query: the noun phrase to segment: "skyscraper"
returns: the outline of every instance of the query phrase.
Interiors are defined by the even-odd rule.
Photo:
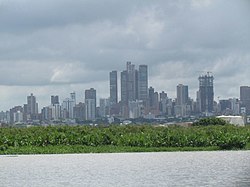
[[[123,105],[128,103],[127,88],[127,71],[122,71],[121,74],[121,101]]]
[[[80,102],[80,103],[75,106],[73,110],[74,110],[74,117],[76,120],[81,121],[85,120],[85,104]]]
[[[117,79],[117,71],[113,71],[109,73],[111,74],[109,76],[110,82],[110,104],[112,105],[117,104],[118,100],[118,94]]]
[[[50,107],[52,111],[52,119],[58,120],[57,119],[61,118],[61,105],[59,103],[59,96],[57,95],[52,95],[51,98],[51,105]]]
[[[136,90],[137,90],[136,83],[136,74],[135,65],[130,62],[127,62],[127,97],[128,101],[132,101],[136,100],[137,93]]]
[[[140,65],[139,67],[139,71],[135,69],[135,65],[130,62],[127,62],[126,66],[126,70],[122,71],[121,74],[121,112],[123,117],[128,117],[128,110],[129,102],[131,101],[142,100],[143,102],[144,108],[147,103],[148,99],[148,78],[147,65]]]
[[[154,89],[155,88],[151,87],[147,90],[149,90],[149,107],[153,107],[154,103]]]
[[[188,102],[188,86],[186,85],[180,84],[178,85],[177,86],[177,103],[175,104],[180,105],[186,105]]]
[[[136,100],[138,95],[137,90],[138,90],[137,85],[138,85],[136,82],[137,78],[136,77],[137,73],[135,69],[135,65],[130,62],[127,62],[127,68],[126,70],[121,72],[121,99],[122,103],[129,105],[127,104],[129,103],[127,102]]]
[[[138,98],[139,100],[146,101],[148,98],[148,74],[147,65],[141,65],[139,66],[138,79]]]
[[[33,94],[32,92],[30,96],[27,96],[27,114],[31,114],[30,115],[34,114],[38,114],[38,103],[36,102],[36,98]]]
[[[214,78],[209,72],[205,75],[203,75],[199,76],[198,81],[199,79],[199,104],[200,112],[207,113],[205,114],[213,112],[214,93],[213,88],[213,82]]]
[[[244,106],[246,110],[246,114],[250,114],[250,87],[248,86],[241,86],[240,89],[240,97],[241,105],[243,108]]]
[[[51,97],[51,105],[55,106],[53,105],[58,104],[59,104],[59,96],[57,95],[54,96],[53,94]]]
[[[121,101],[124,103],[128,104],[129,101],[134,101],[137,99],[145,101],[148,99],[148,74],[147,65],[139,65],[139,71],[135,69],[135,65],[130,62],[127,62],[127,68],[126,70],[121,72]]]
[[[168,101],[167,92],[166,94],[163,90],[159,95],[160,95],[160,99],[159,108],[162,115],[165,115],[167,112],[167,105]]]
[[[92,88],[88,90],[85,90],[85,106],[86,120],[95,120],[96,116],[96,90],[93,88]]]
[[[180,85],[177,85],[177,95],[176,104],[174,108],[175,114],[177,116],[183,116],[181,117],[187,116],[190,112],[190,107],[188,107],[188,86],[182,84],[178,84]]]
[[[71,100],[75,103],[73,104],[76,105],[76,94],[77,93],[73,92],[71,94],[70,92],[70,96]]]
[[[64,111],[64,116],[62,117],[67,118],[73,119],[74,117],[73,109],[75,106],[75,101],[70,98],[65,98],[67,99],[64,99],[62,104],[62,108]]]
[[[102,117],[108,117],[106,116],[110,115],[110,99],[100,98],[100,104],[99,115]]]

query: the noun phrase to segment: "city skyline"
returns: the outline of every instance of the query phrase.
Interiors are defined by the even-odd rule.
[[[27,93],[27,94],[24,99],[24,103],[18,103],[5,110],[5,109],[0,108],[0,111],[6,111],[16,106],[23,106],[26,102],[27,97],[31,97],[34,93],[36,95],[37,103],[38,101],[39,105],[36,110],[40,111],[43,107],[51,105],[53,105],[52,101],[54,100],[54,99],[61,104],[66,100],[72,99],[72,97],[74,97],[73,99],[75,104],[77,104],[81,102],[85,102],[86,93],[85,92],[90,89],[94,89],[96,92],[96,101],[95,106],[99,106],[100,99],[105,99],[110,98],[111,94],[110,85],[111,84],[110,79],[110,74],[116,72],[117,74],[117,86],[117,103],[122,102],[121,89],[121,77],[124,70],[119,71],[115,70],[111,70],[109,73],[109,76],[107,81],[105,81],[107,85],[105,86],[109,88],[107,93],[105,93],[105,97],[101,97],[99,92],[98,91],[93,85],[88,88],[85,89],[80,91],[79,93],[75,91],[69,90],[65,93],[68,95],[62,95],[59,93],[52,92],[55,93],[50,95],[45,95],[46,99],[46,103],[44,105],[43,102],[39,102],[39,98],[37,93],[33,92]],[[197,83],[197,87],[193,89],[195,93],[190,93],[190,89],[189,85],[181,83],[177,83],[171,94],[165,90],[159,90],[155,89],[154,85],[147,84],[148,91],[149,93],[150,88],[153,88],[155,92],[162,93],[160,92],[164,92],[167,94],[168,98],[170,98],[177,101],[178,103],[178,88],[179,86],[183,87],[187,87],[188,98],[195,100],[197,99],[197,92],[199,92],[200,86],[200,78],[202,77],[206,77],[207,75],[212,76],[212,79],[214,79],[214,74],[213,76],[212,72],[208,72],[202,71],[202,74],[199,74],[199,76],[194,78],[194,79]],[[215,97],[214,95],[213,100],[217,102],[220,100],[226,100],[230,98],[235,98],[240,99],[240,93],[241,87],[245,87],[249,88],[250,86],[246,85],[240,85],[239,89],[238,87],[239,92],[238,96],[226,97],[219,97],[221,96]],[[146,66],[148,70],[148,65],[143,65],[133,64],[129,61],[128,60],[127,65],[129,63],[134,66],[134,70],[138,71],[139,70],[135,69],[136,65],[140,68]],[[213,94],[216,95],[215,91],[216,89],[213,82]],[[136,99],[140,100],[138,94],[137,98],[130,99],[132,100],[136,100]],[[150,77],[148,77],[148,82],[150,79]]]
[[[126,61],[126,69],[120,72],[120,99],[118,99],[118,86],[118,72],[114,70],[109,72],[109,86],[110,90],[109,97],[99,99],[100,103],[97,107],[97,91],[94,87],[84,90],[84,101],[77,101],[77,93],[73,92],[69,93],[69,97],[60,99],[60,95],[50,95],[50,104],[40,106],[41,112],[38,107],[39,103],[33,93],[27,96],[27,102],[22,105],[16,105],[6,111],[2,111],[0,117],[1,122],[9,124],[20,123],[24,122],[31,123],[50,123],[54,121],[70,120],[72,124],[98,120],[108,119],[114,122],[114,117],[125,119],[156,119],[160,116],[166,119],[169,117],[181,118],[185,118],[207,116],[214,116],[223,114],[230,115],[250,115],[250,86],[240,86],[240,98],[234,98],[220,99],[217,104],[214,99],[214,77],[211,72],[207,72],[198,77],[199,86],[197,92],[196,98],[189,97],[189,85],[179,84],[176,87],[175,97],[170,97],[165,90],[159,91],[155,90],[153,86],[148,86],[148,65],[142,64],[137,66],[130,61]]]
[[[35,94],[39,103],[44,107],[50,103],[49,95],[60,95],[62,99],[68,97],[69,93],[76,91],[78,101],[84,101],[84,90],[94,87],[98,94],[97,98],[107,98],[109,94],[108,77],[108,72],[113,70],[122,71],[125,62],[130,61],[136,65],[141,64],[148,65],[149,87],[152,85],[156,91],[166,91],[170,97],[175,98],[176,85],[181,84],[188,85],[190,97],[195,98],[198,85],[197,78],[201,73],[200,71],[213,72],[214,78],[214,99],[220,98],[239,97],[239,86],[244,85],[250,85],[249,75],[250,55],[249,51],[250,45],[250,18],[249,4],[248,0],[221,0],[215,1],[207,0],[201,1],[197,0],[177,1],[168,0],[150,1],[137,0],[132,2],[105,0],[105,6],[101,6],[100,2],[88,0],[83,1],[55,0],[34,1],[2,0],[0,4],[0,41],[0,110],[7,110],[13,106],[26,102],[26,97],[31,93]]]

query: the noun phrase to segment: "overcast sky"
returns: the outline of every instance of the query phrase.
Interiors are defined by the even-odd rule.
[[[37,98],[39,108],[50,104],[50,95],[59,95],[61,101],[75,90],[78,102],[84,100],[84,90],[92,87],[96,89],[98,98],[109,96],[109,71],[114,70],[121,71],[126,68],[126,62],[130,61],[138,67],[139,63],[148,65],[149,75],[149,86],[153,86],[157,92],[166,91],[171,98],[176,98],[176,85],[181,83],[189,86],[189,94],[194,100],[198,86],[198,76],[210,70],[214,77],[214,86],[215,98],[239,97],[239,85],[250,85],[250,0],[244,0],[136,0],[132,1],[116,0],[0,0],[0,110],[7,110],[16,105],[23,105],[26,101],[27,94],[33,93]]]

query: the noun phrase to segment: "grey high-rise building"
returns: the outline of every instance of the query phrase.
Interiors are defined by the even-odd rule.
[[[154,103],[154,89],[155,88],[151,87],[147,90],[149,90],[149,106],[152,107],[153,107]]]
[[[16,106],[11,109],[10,110],[10,123],[18,122],[23,121],[23,119],[21,120],[17,120],[15,116],[15,114],[19,114],[23,116],[23,107],[21,106]]]
[[[144,101],[146,101],[148,98],[148,70],[147,65],[141,65],[139,66],[138,77],[138,99]]]
[[[53,106],[57,104],[59,104],[59,96],[57,95],[54,96],[53,94],[51,97],[51,105],[53,105]]]
[[[214,93],[213,88],[213,83],[214,77],[208,72],[207,74],[199,76],[198,81],[199,79],[199,104],[200,112],[205,113],[209,113],[213,112]]]
[[[80,102],[78,105],[77,103],[73,109],[74,111],[74,118],[79,121],[81,121],[85,120],[85,104]]]
[[[130,62],[127,62],[127,97],[128,101],[134,101],[136,98],[137,94],[136,89],[137,91],[136,82],[136,74],[135,65]]]
[[[86,120],[95,120],[96,116],[96,90],[93,88],[92,88],[88,90],[85,90],[85,106]]]
[[[240,89],[240,95],[241,107],[245,107],[246,111],[246,114],[250,114],[250,87],[248,86],[241,86]]]
[[[110,83],[110,104],[113,105],[118,103],[118,93],[117,78],[117,71],[112,71],[112,73],[111,71],[109,75]]]
[[[152,111],[152,109],[154,110],[158,110],[159,108],[159,93],[154,91],[154,89],[155,88],[151,87],[147,90],[149,90],[149,107]]]
[[[74,103],[75,106],[76,104],[76,94],[77,93],[74,92],[70,93],[70,98]]]
[[[136,75],[137,75],[137,71],[135,69],[135,65],[130,62],[127,62],[127,68],[126,70],[121,72],[121,99],[122,103],[127,104],[128,104],[129,101],[133,101],[137,99],[138,94],[137,92],[138,90],[137,85],[138,85],[136,81],[137,80]]]
[[[177,85],[177,103],[175,104],[180,105],[186,105],[188,102],[188,96],[189,98],[188,93],[188,86],[186,85],[181,84]]]
[[[130,62],[127,62],[127,68],[126,70],[121,72],[121,101],[124,103],[128,104],[129,101],[134,101],[137,99],[145,101],[148,99],[148,70],[147,65],[139,65],[139,71],[135,69],[135,65]]]
[[[188,105],[188,98],[189,100],[188,93],[188,86],[182,84],[178,84],[180,85],[177,85],[177,97],[176,102],[174,108],[175,117],[176,116],[188,116],[186,115],[190,114],[190,105]]]
[[[160,100],[168,99],[167,92],[166,94],[163,90],[160,94]]]
[[[30,96],[27,96],[27,114],[38,114],[38,103],[36,102],[36,98],[33,94],[32,92]]]
[[[127,104],[128,103],[127,88],[127,71],[122,71],[121,74],[121,101],[123,104]]]
[[[163,90],[159,95],[160,95],[160,100],[159,107],[161,114],[165,115],[167,112],[167,105],[168,101],[167,92],[166,94]]]

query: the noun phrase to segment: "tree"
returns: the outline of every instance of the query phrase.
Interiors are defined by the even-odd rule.
[[[194,126],[202,126],[217,125],[224,125],[229,124],[223,119],[214,117],[210,117],[208,118],[203,118],[198,121],[193,123]]]

